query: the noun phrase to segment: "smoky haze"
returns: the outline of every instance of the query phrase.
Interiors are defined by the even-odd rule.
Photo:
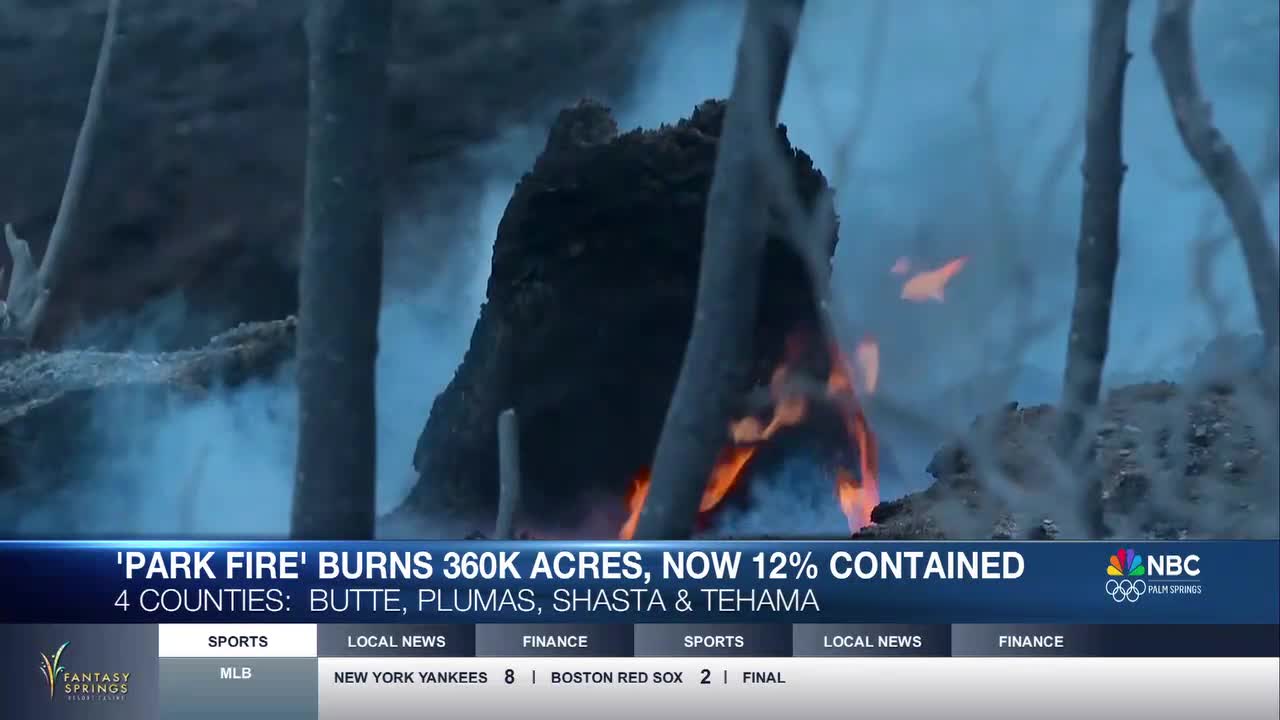
[[[976,412],[1011,398],[1025,403],[1055,400],[1064,361],[1080,200],[1080,136],[1089,4],[1070,0],[1030,3],[1017,0],[893,0],[885,6],[865,0],[810,0],[781,112],[793,143],[810,154],[835,187],[842,234],[834,264],[834,291],[848,321],[846,339],[873,337],[881,344],[881,370],[876,400],[901,411],[870,416],[895,468],[883,480],[882,499],[926,487],[925,466],[947,430],[966,426]],[[109,533],[277,536],[287,534],[296,436],[292,367],[272,378],[182,404],[117,399],[100,403],[79,478],[65,494],[22,508],[16,530],[23,534]],[[1242,258],[1233,241],[1216,252],[1199,252],[1203,239],[1226,228],[1221,211],[1178,139],[1148,48],[1155,2],[1137,0],[1130,23],[1130,63],[1125,104],[1124,153],[1129,166],[1122,197],[1121,251],[1107,375],[1113,382],[1178,378],[1209,339],[1227,332],[1256,333],[1256,320]],[[511,189],[542,147],[546,127],[518,127],[470,157],[478,178],[448,192],[470,200],[447,209],[429,199],[441,188],[426,185],[392,212],[378,374],[379,506],[385,512],[397,506],[415,480],[410,458],[429,409],[462,358],[484,294],[492,244]],[[1202,77],[1218,123],[1249,167],[1261,166],[1278,114],[1276,8],[1263,0],[1198,3],[1195,38]],[[741,16],[737,2],[692,3],[653,34],[637,88],[615,108],[621,128],[652,127],[686,117],[702,99],[728,96]],[[790,466],[755,490],[767,499],[745,514],[724,518],[718,532],[747,533],[842,532],[846,521],[828,497],[795,490],[808,470]],[[969,259],[939,302],[909,302],[899,297],[902,279],[889,270],[900,257],[923,269],[962,256]],[[136,348],[191,318],[174,302],[145,312],[128,330]],[[449,537],[474,529],[437,517],[402,532]],[[1205,262],[1211,263],[1212,295],[1226,313],[1216,318],[1194,277]],[[405,238],[429,238],[448,251],[421,258]],[[1261,188],[1273,232],[1279,211],[1273,186]],[[987,106],[975,101],[973,87],[986,63]],[[940,428],[913,427],[912,414],[928,415]]]

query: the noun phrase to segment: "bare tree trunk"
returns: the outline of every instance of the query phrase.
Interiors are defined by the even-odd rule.
[[[1068,468],[1085,473],[1084,511],[1088,534],[1098,538],[1106,533],[1102,513],[1100,481],[1088,462],[1092,454],[1092,432],[1088,430],[1089,417],[1098,405],[1103,371],[1108,349],[1113,292],[1119,255],[1119,224],[1121,189],[1126,168],[1122,155],[1123,110],[1125,70],[1131,55],[1126,46],[1129,0],[1094,0],[1090,33],[1085,130],[1086,144],[1083,171],[1084,184],[1078,245],[1076,289],[1068,341],[1057,443],[1060,455]]]
[[[509,408],[499,415],[497,432],[499,449],[499,479],[500,483],[497,519],[495,525],[494,537],[498,539],[512,539],[515,514],[519,504],[521,485],[518,418],[514,410]]]
[[[100,121],[101,112],[117,34],[120,0],[109,0],[102,41],[81,127],[72,156],[67,180],[57,215],[41,263],[36,266],[27,242],[18,236],[9,224],[4,225],[5,239],[12,258],[12,270],[6,299],[0,303],[0,335],[13,335],[28,344],[38,331],[50,296],[60,278],[63,258],[78,219],[81,198],[89,177]]]
[[[709,192],[696,307],[690,338],[656,451],[652,484],[633,537],[640,539],[686,538],[692,533],[701,497],[725,439],[737,391],[744,385],[756,317],[762,259],[769,226],[768,186],[760,167],[760,142],[777,140],[773,132],[805,0],[749,0],[733,84],[719,141],[714,177]]]
[[[298,378],[300,394],[299,436],[291,531],[295,537],[357,539],[374,537],[376,502],[376,455],[375,368],[381,288],[384,196],[384,144],[386,132],[387,54],[391,23],[392,0],[313,0],[306,20],[309,45],[309,79],[308,138],[298,340]]]
[[[1191,35],[1191,13],[1194,0],[1160,0],[1152,42],[1152,49],[1169,101],[1177,129],[1187,150],[1221,201],[1240,242],[1249,276],[1259,321],[1268,349],[1275,348],[1280,340],[1280,269],[1275,248],[1272,244],[1257,189],[1228,141],[1213,123],[1210,103],[1205,98],[1198,79]]]

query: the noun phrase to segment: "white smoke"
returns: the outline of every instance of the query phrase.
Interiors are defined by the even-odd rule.
[[[1063,362],[1066,328],[1060,323],[1024,347],[1011,341],[1013,309],[1023,307],[1065,321],[1069,305],[1080,188],[1078,149],[1043,216],[1035,205],[1035,187],[1054,147],[1082,108],[1088,4],[1076,2],[893,0],[881,57],[868,56],[876,9],[870,0],[811,0],[781,114],[794,144],[808,152],[838,188],[842,231],[835,266],[836,292],[855,333],[876,335],[883,347],[882,394],[909,406],[990,370],[1013,367],[1025,381],[1009,391],[1031,401],[1053,398]],[[63,534],[69,523],[82,532],[282,535],[287,531],[296,430],[293,374],[286,368],[279,377],[178,405],[99,408],[99,452],[67,494],[24,511],[18,530],[32,534]],[[1190,350],[1223,331],[1253,331],[1254,321],[1243,262],[1233,246],[1212,259],[1217,290],[1229,310],[1225,326],[1214,325],[1192,283],[1195,231],[1206,211],[1222,224],[1216,201],[1196,180],[1196,171],[1179,142],[1147,48],[1154,4],[1136,3],[1131,27],[1124,152],[1130,167],[1123,194],[1122,248],[1108,372],[1120,376],[1166,376],[1190,363]],[[461,359],[483,296],[495,230],[515,182],[541,147],[546,128],[521,128],[483,151],[476,161],[489,172],[474,190],[480,200],[453,213],[407,208],[392,219],[389,248],[410,248],[437,243],[454,249],[417,275],[431,281],[386,292],[378,369],[379,507],[395,507],[414,481],[410,458],[429,409]],[[695,3],[655,33],[641,86],[616,114],[623,129],[674,122],[704,99],[728,95],[742,10],[736,2]],[[1215,103],[1215,119],[1250,163],[1260,152],[1277,103],[1274,81],[1241,82],[1240,58],[1275,57],[1275,37],[1247,41],[1262,45],[1241,54],[1230,18],[1237,5],[1204,3],[1197,19],[1203,78]],[[756,491],[770,496],[731,524],[736,532],[788,534],[797,526],[844,529],[825,484],[820,499],[792,491],[790,468]],[[989,157],[969,96],[981,60],[996,47],[991,81],[997,150],[1012,176],[1010,202],[1024,230],[1010,246],[993,241]],[[941,304],[917,305],[899,300],[889,266],[901,255],[925,264],[960,255],[973,257]],[[897,443],[902,478],[887,480],[886,497],[918,488],[932,438],[877,426],[890,449]],[[856,158],[841,144],[866,103],[868,121]],[[870,61],[878,62],[881,76],[868,97],[862,84]],[[1029,273],[1029,297],[1015,294],[1015,271]],[[1266,192],[1268,217],[1276,227],[1276,195]],[[422,255],[407,251],[392,263],[422,262]],[[454,532],[441,522],[421,529],[423,534]],[[194,491],[196,513],[179,526]],[[956,408],[957,418],[969,419],[970,408]]]
[[[270,378],[231,389],[216,389],[202,399],[160,402],[134,394],[106,398],[95,404],[81,477],[56,496],[26,500],[14,530],[23,535],[89,534],[283,536],[288,532],[297,437],[297,393],[292,364]],[[522,168],[527,168],[538,150],[527,133],[514,133],[474,157],[491,172],[472,189],[476,200],[446,216],[429,216],[411,206],[390,219],[388,229],[388,277],[404,277],[403,264],[430,256],[438,267],[425,267],[416,275],[437,280],[414,287],[388,286],[380,318],[377,399],[378,423],[378,506],[383,513],[398,505],[417,477],[411,471],[412,452],[435,395],[447,384],[464,352],[484,294],[492,245],[503,210]],[[130,327],[133,348],[148,348],[165,344],[155,338],[187,311],[180,301],[165,300],[168,311],[148,331]],[[432,244],[449,247],[449,252],[427,252]]]

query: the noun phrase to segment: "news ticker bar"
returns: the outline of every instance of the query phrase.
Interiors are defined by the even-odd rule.
[[[1078,542],[542,542],[375,541],[371,542],[153,541],[53,541],[49,542],[0,542],[0,578],[21,592],[0,593],[0,622],[19,623],[525,623],[831,623],[1272,624],[1280,611],[1280,541]]]
[[[908,717],[982,717],[986,719],[1038,717],[1273,718],[1277,717],[1277,626],[948,626],[808,625],[761,627],[716,624],[584,626],[544,625],[181,625],[0,625],[0,692],[6,717],[112,720],[369,720],[419,720],[424,717],[582,720],[732,716],[738,720],[786,717],[846,719],[853,715]],[[1115,641],[1098,641],[1100,635],[1127,639],[1135,646],[1124,655],[1150,655],[1156,650],[1198,657],[1096,657],[1102,651],[1121,652]],[[791,656],[733,656],[729,652],[778,653],[789,644]],[[819,654],[863,652],[862,644],[896,655]],[[1257,652],[1269,645],[1267,657],[1205,657]],[[575,657],[546,643],[583,646]],[[909,653],[940,653],[945,646],[951,658]],[[1063,651],[1090,657],[1054,657]],[[630,657],[606,656],[629,648]]]
[[[339,624],[207,625],[187,624],[112,627],[135,627],[144,646],[154,637],[155,655],[161,658],[388,658],[546,657],[559,658],[648,657],[694,658],[731,657],[764,658],[805,657],[1280,657],[1280,625],[1232,625],[872,624],[475,624]]]

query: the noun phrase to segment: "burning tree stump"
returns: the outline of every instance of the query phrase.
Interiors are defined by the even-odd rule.
[[[621,500],[632,478],[650,464],[691,326],[698,279],[703,223],[724,103],[710,100],[674,126],[620,134],[607,108],[586,100],[560,114],[541,156],[517,186],[498,229],[486,299],[462,365],[433,406],[413,458],[420,480],[398,512],[432,514],[443,511],[491,518],[498,496],[498,446],[494,421],[504,408],[514,408],[520,419],[523,522],[534,527],[575,528],[591,510],[615,507],[626,516]],[[805,270],[779,237],[770,237],[752,358],[724,358],[750,363],[752,387],[765,385],[785,355],[788,337],[816,334],[819,327]],[[807,201],[815,199],[827,182],[805,153],[791,149],[797,184]],[[795,369],[817,378],[826,378],[830,361],[825,352],[810,352]],[[785,128],[778,128],[781,141],[789,148]]]

